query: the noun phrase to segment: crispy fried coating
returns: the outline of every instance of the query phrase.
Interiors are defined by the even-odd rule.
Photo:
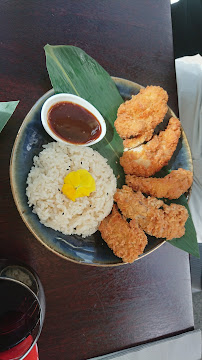
[[[153,134],[153,128],[152,130],[148,131],[145,133],[129,139],[125,139],[123,142],[124,148],[133,148],[138,146],[146,141],[148,141],[152,138]]]
[[[145,234],[142,229],[140,229],[135,219],[128,223],[121,215],[118,210],[116,205],[114,205],[111,214],[106,217],[101,223],[99,227],[99,230],[103,239],[112,250],[116,256],[120,257],[125,262],[132,263],[141,254],[142,254],[147,243],[147,238]]]
[[[162,200],[159,200],[154,197],[149,197],[147,198],[139,191],[135,193],[131,188],[127,186],[123,186],[122,190],[117,190],[114,199],[116,202],[124,217],[136,220],[139,226],[148,234],[155,237],[160,238],[165,238],[166,240],[170,240],[174,238],[179,238],[183,236],[185,232],[185,224],[188,217],[188,213],[185,207],[177,204],[166,205]]]
[[[148,177],[155,174],[157,172],[164,166],[167,165],[173,154],[177,146],[181,133],[180,125],[180,121],[176,118],[172,117],[169,121],[167,128],[159,133],[159,135],[155,135],[149,142],[138,147],[127,151],[124,151],[123,155],[120,159],[120,163],[123,168],[126,174],[134,174],[137,176]]]
[[[150,140],[153,134],[153,131],[158,124],[163,121],[163,119],[167,111],[167,106],[168,96],[167,92],[158,86],[148,86],[145,88],[140,90],[140,91],[136,96],[132,96],[132,99],[120,105],[119,110],[118,108],[117,118],[114,124],[116,129],[118,133],[123,139],[127,139],[134,138],[133,146],[136,140],[136,146],[142,143],[142,142]],[[126,144],[124,146],[128,147]]]
[[[170,174],[167,175],[163,178],[149,178],[139,177],[135,175],[126,175],[126,184],[131,187],[135,191],[140,191],[148,195],[160,198],[176,199],[178,198],[189,189],[193,181],[193,174],[191,171],[180,168],[177,170],[172,170]]]

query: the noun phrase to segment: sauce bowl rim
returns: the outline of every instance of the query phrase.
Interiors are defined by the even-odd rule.
[[[48,98],[44,103],[41,110],[41,118],[42,124],[46,132],[55,140],[62,143],[70,145],[79,146],[89,146],[93,145],[97,143],[103,139],[106,133],[106,125],[105,121],[103,117],[97,109],[89,102],[81,97],[78,96],[73,94],[67,93],[58,93],[60,94],[55,94]],[[72,143],[67,140],[64,140],[55,134],[51,129],[48,124],[48,113],[51,107],[55,105],[55,104],[61,102],[70,102],[81,106],[93,114],[99,122],[101,126],[101,132],[98,138],[89,142],[85,144],[80,144]]]

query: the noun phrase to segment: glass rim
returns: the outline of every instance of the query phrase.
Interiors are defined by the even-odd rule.
[[[41,333],[41,332],[43,325],[43,310],[42,308],[38,297],[27,285],[20,281],[9,277],[4,277],[0,275],[0,280],[9,281],[16,283],[23,286],[25,288],[33,295],[37,302],[39,306],[40,314],[39,322],[40,320],[39,328],[38,332],[33,342],[29,348],[24,355],[23,355],[19,358],[14,358],[9,360],[22,360],[28,355],[35,345],[38,340]],[[1,351],[0,353],[1,355]]]

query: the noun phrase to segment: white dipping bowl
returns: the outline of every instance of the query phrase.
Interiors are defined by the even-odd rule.
[[[104,119],[97,109],[91,104],[87,101],[80,97],[72,94],[65,93],[61,93],[52,96],[47,99],[44,103],[41,112],[41,119],[43,126],[46,131],[54,140],[67,144],[81,146],[90,146],[102,140],[106,133],[106,124]],[[48,113],[51,107],[57,103],[61,103],[59,102],[68,102],[76,104],[81,106],[87,110],[94,115],[99,122],[101,127],[101,132],[100,136],[96,139],[91,141],[86,144],[74,144],[68,141],[64,140],[55,134],[51,129],[48,124]]]

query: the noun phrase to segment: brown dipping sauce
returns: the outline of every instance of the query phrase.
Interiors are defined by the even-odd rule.
[[[96,139],[100,136],[101,132],[101,126],[99,122],[95,116],[90,112],[80,105],[69,102],[58,102],[49,109],[48,116],[48,124],[51,130],[59,137],[63,140],[67,141],[73,144],[86,144]]]

